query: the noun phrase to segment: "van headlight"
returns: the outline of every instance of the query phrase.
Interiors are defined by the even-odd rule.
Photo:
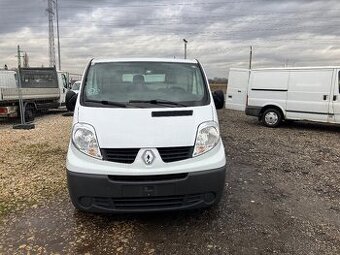
[[[76,148],[80,151],[90,156],[100,159],[102,159],[102,158],[95,131],[93,127],[91,125],[87,124],[80,123],[76,123],[73,128],[72,137],[72,141]]]
[[[198,156],[209,151],[215,147],[218,144],[220,137],[218,125],[216,122],[210,121],[212,122],[205,122],[201,124],[198,128],[193,154],[193,157]]]

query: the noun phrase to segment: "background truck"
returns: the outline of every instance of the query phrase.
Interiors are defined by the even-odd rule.
[[[19,69],[21,80],[21,89],[18,85],[18,79],[19,75],[13,71],[0,71],[0,118],[18,117],[20,115],[19,104],[19,93],[21,93],[24,107],[25,121],[33,121],[36,112],[46,111],[49,109],[55,109],[65,105],[65,96],[69,85],[67,73],[60,72],[53,68],[21,68]]]
[[[258,117],[262,121],[264,125],[271,127],[276,127],[280,124],[282,120],[304,120],[340,124],[340,67],[297,67],[293,68],[278,68],[256,69],[251,70],[248,92],[248,99],[246,109],[246,114]]]

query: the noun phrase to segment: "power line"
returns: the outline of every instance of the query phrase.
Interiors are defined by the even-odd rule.
[[[235,1],[229,1],[207,2],[193,2],[195,1],[188,3],[175,3],[159,4],[161,3],[154,4],[150,4],[128,5],[121,5],[113,4],[111,3],[113,2],[107,2],[106,1],[105,6],[99,5],[101,4],[96,3],[95,6],[79,5],[66,5],[60,6],[60,8],[67,9],[75,9],[73,8],[79,9],[83,8],[86,9],[107,8],[138,8],[153,7],[157,7],[188,6],[192,6],[201,5],[206,6],[206,5],[227,4],[237,4],[244,3],[259,2],[259,0],[237,0]],[[1,7],[1,9],[18,9],[17,7],[7,6],[5,7]],[[108,3],[112,4],[112,7],[111,5],[110,7]]]
[[[157,26],[162,25],[203,25],[199,20],[195,21],[188,21],[179,19],[167,20],[164,22],[160,20],[156,19],[148,19],[146,20],[137,20],[138,23],[131,24],[131,26],[146,26],[153,25]],[[113,23],[108,23],[106,22],[102,23],[98,21],[87,21],[81,23],[84,26],[92,25],[100,27],[111,27],[115,25],[119,25],[123,22],[127,20],[113,20]],[[337,17],[337,19],[330,19],[329,17],[325,17],[325,20],[313,21],[313,24],[318,24],[328,22],[328,24],[323,24],[329,26],[330,21],[340,21],[340,17]],[[206,24],[223,23],[228,22],[228,20],[224,21],[217,19],[218,20],[212,19],[204,22],[205,26]],[[38,23],[33,23],[23,27],[32,28],[37,28],[45,26],[40,22]],[[259,26],[262,25],[272,25],[272,22],[267,22],[266,20],[260,21],[255,24],[250,23],[253,25]],[[60,27],[70,27],[70,28],[74,27],[79,28],[79,25],[68,25],[65,21],[63,26],[61,23]],[[283,27],[289,25],[293,25],[290,23],[279,23],[279,25]],[[305,20],[302,18],[291,18],[290,21]],[[8,27],[8,25],[0,24],[0,27]],[[17,27],[22,27],[22,24],[13,24],[19,26]],[[156,21],[154,22],[146,23],[145,21]],[[41,25],[35,25],[39,23]],[[200,20],[203,18],[199,18]],[[132,20],[128,20],[130,22]],[[287,19],[284,20],[287,21]]]
[[[194,36],[213,36],[226,35],[234,33],[240,34],[245,33],[249,34],[250,33],[255,33],[267,31],[290,31],[295,33],[300,32],[304,32],[309,33],[305,29],[321,28],[325,26],[312,26],[291,26],[275,27],[258,29],[254,30],[255,29],[231,30],[225,30],[223,29],[219,30],[199,32],[185,31],[171,31],[176,29],[176,28],[166,31],[163,29],[158,29],[148,30],[148,32],[158,33],[158,35],[177,35],[186,34]],[[121,35],[117,34],[113,35],[101,36],[96,36],[96,38],[114,38],[122,36],[141,36],[141,35],[145,36],[144,31],[146,30],[142,27],[136,28],[132,28],[133,32],[140,31],[144,33],[140,34],[136,33],[131,33],[125,28],[115,27],[115,32],[117,32],[117,29],[122,29],[127,34]],[[9,37],[3,37],[1,39],[27,39],[27,36]],[[80,39],[81,37],[73,35],[75,36],[64,36],[60,38],[64,39],[69,38],[76,38]],[[327,28],[338,27],[338,25],[328,25]],[[60,26],[63,27],[67,27],[71,28],[76,26]]]
[[[149,4],[129,5],[115,5],[111,7],[106,7],[107,5],[103,8],[140,8],[151,7],[155,7],[184,6],[208,5],[225,4],[238,4],[242,3],[259,2],[258,0],[240,0],[238,1],[229,1],[209,2],[199,2],[181,3],[162,4],[156,3],[158,4]],[[98,8],[98,6],[90,6],[72,5],[66,5],[61,8],[78,8],[76,9],[82,8],[89,9]]]

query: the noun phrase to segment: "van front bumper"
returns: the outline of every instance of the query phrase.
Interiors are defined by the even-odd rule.
[[[223,193],[225,181],[226,166],[218,169],[197,172],[176,174],[144,176],[143,175],[135,176],[100,175],[94,174],[75,173],[67,170],[67,176],[69,193],[72,201],[75,207],[81,210],[90,212],[107,213],[140,212],[151,212],[175,210],[193,209],[207,207],[219,202]]]

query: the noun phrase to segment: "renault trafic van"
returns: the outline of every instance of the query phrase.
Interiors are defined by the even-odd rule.
[[[210,206],[218,203],[222,196],[225,182],[226,161],[224,147],[221,139],[216,108],[223,108],[224,97],[222,92],[211,93],[206,76],[200,63],[196,60],[160,59],[92,59],[85,70],[80,91],[75,106],[72,133],[67,156],[67,174],[69,194],[75,207],[83,211],[116,213],[123,212],[139,212],[190,209]]]

